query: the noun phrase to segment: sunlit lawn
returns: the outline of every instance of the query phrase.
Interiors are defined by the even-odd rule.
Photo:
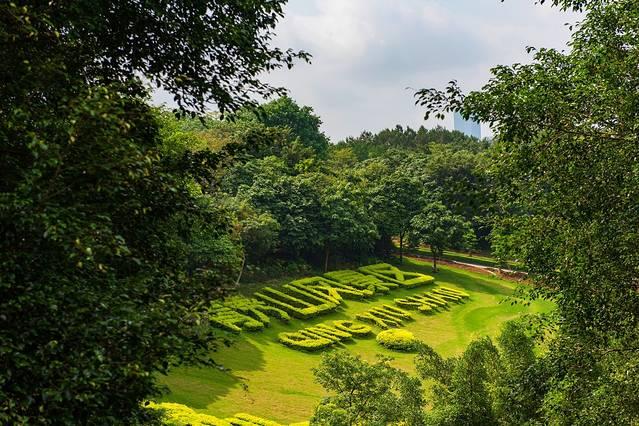
[[[339,311],[310,321],[293,320],[288,326],[277,322],[263,332],[243,333],[232,347],[223,349],[214,356],[216,361],[230,369],[231,373],[211,368],[178,368],[161,381],[172,389],[164,400],[185,404],[197,410],[223,417],[240,412],[247,412],[284,423],[307,420],[323,395],[323,389],[313,381],[312,368],[318,365],[321,355],[301,352],[286,347],[277,342],[277,333],[284,331],[294,331],[312,324],[337,319],[354,318],[356,314],[373,306],[391,302],[395,298],[422,292],[434,286],[429,286],[410,290],[395,290],[389,295],[366,302],[347,301]],[[405,327],[445,356],[460,353],[474,337],[486,335],[494,336],[499,330],[502,323],[523,313],[547,311],[551,309],[550,302],[536,301],[527,307],[520,304],[502,303],[515,287],[515,283],[450,267],[442,266],[436,277],[437,284],[463,289],[471,295],[471,300],[434,315],[423,315],[415,312],[415,319]],[[356,340],[343,347],[372,361],[378,353],[393,356],[395,365],[413,372],[413,355],[389,351],[376,344],[374,338]],[[430,263],[407,259],[401,268],[432,274]]]

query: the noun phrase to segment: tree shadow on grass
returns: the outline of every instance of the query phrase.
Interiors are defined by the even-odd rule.
[[[243,376],[243,372],[254,370],[261,370],[266,366],[262,350],[252,342],[253,338],[258,337],[258,332],[254,333],[244,332],[235,339],[231,346],[222,348],[218,351],[212,353],[211,358],[221,365],[217,367],[206,366],[202,367],[184,366],[173,369],[168,376],[158,379],[161,384],[168,386],[169,392],[161,400],[184,404],[195,409],[206,409],[208,405],[225,397],[234,388],[238,386],[243,387],[248,393],[250,389],[249,383]]]
[[[429,274],[435,277],[435,283],[439,285],[451,284],[469,291],[483,293],[493,295],[499,295],[508,296],[512,294],[514,287],[518,284],[505,281],[498,278],[494,278],[460,269],[456,269],[448,266],[440,266],[437,273],[432,273],[432,267],[425,263],[411,260],[406,262],[399,268],[408,271]]]

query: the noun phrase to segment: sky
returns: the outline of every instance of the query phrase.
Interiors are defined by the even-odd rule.
[[[449,80],[456,79],[465,91],[480,89],[490,77],[490,68],[496,65],[529,62],[531,57],[525,51],[526,46],[565,49],[570,33],[564,23],[575,22],[578,17],[547,6],[534,5],[534,0],[386,0],[290,0],[285,9],[285,17],[276,28],[277,36],[273,43],[279,47],[305,50],[313,55],[311,64],[298,63],[292,70],[278,70],[265,77],[268,82],[288,88],[291,97],[301,104],[311,106],[323,121],[322,129],[334,143],[348,136],[356,136],[365,130],[375,132],[398,124],[415,128],[424,125],[429,128],[439,124],[449,128],[453,126],[452,116],[440,122],[431,118],[427,123],[423,119],[424,110],[414,105],[413,93],[417,89],[427,87],[443,88]],[[489,129],[482,124],[482,135],[490,136]]]

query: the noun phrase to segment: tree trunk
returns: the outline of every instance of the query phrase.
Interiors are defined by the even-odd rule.
[[[328,270],[329,255],[330,253],[329,246],[327,245],[325,245],[325,257],[324,268],[324,272],[327,272]]]
[[[243,270],[245,266],[246,256],[247,255],[243,254],[242,259],[241,270],[240,268],[239,274],[236,280],[235,285],[236,288],[239,288],[241,277],[243,273]]]
[[[433,250],[433,272],[437,272],[437,256]]]
[[[403,234],[400,234],[400,264],[403,264]]]

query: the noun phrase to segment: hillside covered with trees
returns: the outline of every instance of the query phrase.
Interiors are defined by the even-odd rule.
[[[322,131],[322,117],[264,76],[312,59],[306,51],[274,47],[276,25],[284,16],[286,0],[98,2],[85,0],[46,3],[26,0],[0,4],[0,204],[0,424],[271,425],[300,420],[315,425],[636,425],[639,421],[639,143],[639,3],[633,0],[552,0],[539,4],[580,13],[566,50],[529,48],[531,63],[496,66],[484,88],[465,94],[453,79],[446,88],[424,88],[414,94],[427,119],[455,113],[490,125],[494,138],[479,140],[442,127],[413,129],[402,125],[334,141]],[[485,269],[440,262],[448,249],[467,260],[480,253],[493,265],[518,264],[526,280],[506,280]],[[153,106],[149,99],[155,87],[172,95],[174,107]],[[433,264],[412,256],[427,249]]]

